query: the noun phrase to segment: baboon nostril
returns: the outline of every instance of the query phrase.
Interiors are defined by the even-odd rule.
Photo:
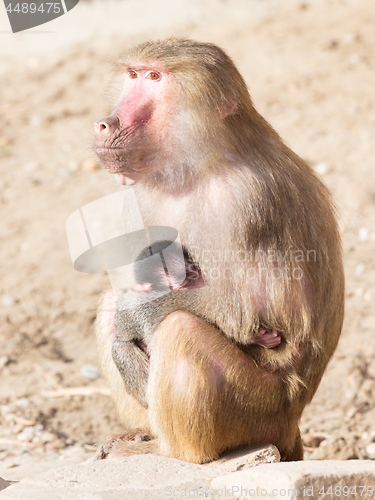
[[[114,131],[118,126],[119,122],[117,117],[113,116],[109,116],[109,117],[103,119],[99,121],[94,123],[95,132],[101,134],[108,134]]]

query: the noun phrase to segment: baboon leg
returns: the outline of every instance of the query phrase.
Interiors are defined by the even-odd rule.
[[[185,311],[177,311],[166,318],[159,326],[151,343],[150,378],[148,388],[149,414],[152,433],[160,439],[158,453],[188,461],[202,463],[215,459],[226,450],[244,445],[275,444],[287,458],[299,459],[295,443],[299,435],[298,424],[289,407],[286,378],[256,366],[255,362],[219,330],[201,319]]]
[[[135,398],[126,392],[124,382],[120,373],[113,360],[112,353],[112,347],[115,333],[114,324],[114,320],[117,298],[121,294],[109,289],[102,297],[98,309],[95,331],[101,368],[110,386],[113,399],[115,403],[118,414],[121,420],[128,428],[144,427],[146,433],[149,432],[149,423],[147,411]]]

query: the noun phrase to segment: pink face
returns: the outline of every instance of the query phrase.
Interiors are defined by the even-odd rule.
[[[103,165],[109,172],[118,174],[121,184],[130,185],[137,183],[143,176],[155,171],[161,167],[166,154],[166,141],[168,140],[171,120],[167,120],[171,113],[171,75],[156,63],[148,66],[134,64],[126,70],[123,99],[110,116],[95,123],[95,150]]]

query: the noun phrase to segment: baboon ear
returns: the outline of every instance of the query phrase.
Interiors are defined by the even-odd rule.
[[[229,98],[226,102],[226,103],[223,107],[220,116],[220,118],[223,119],[232,114],[235,113],[237,107],[237,103],[233,98]]]

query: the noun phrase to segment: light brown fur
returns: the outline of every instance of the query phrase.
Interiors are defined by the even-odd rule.
[[[97,328],[99,351],[121,417],[126,425],[143,428],[158,440],[143,442],[116,440],[103,453],[121,454],[155,452],[199,463],[216,458],[227,449],[248,444],[272,443],[279,447],[284,460],[302,459],[302,450],[298,424],[303,408],[313,397],[329,360],[335,350],[342,327],[344,303],[344,283],[340,240],[331,194],[307,165],[283,143],[279,136],[254,108],[243,80],[231,60],[216,46],[178,39],[143,44],[132,50],[119,62],[120,71],[136,70],[140,82],[150,67],[161,75],[158,87],[145,80],[143,111],[147,110],[146,122],[133,133],[124,112],[129,107],[137,120],[138,112],[127,93],[110,120],[105,119],[97,124],[97,147],[122,147],[120,152],[97,150],[104,166],[126,184],[133,184],[145,225],[168,225],[178,229],[181,242],[201,270],[206,286],[194,292],[199,296],[199,318],[186,311],[176,311],[161,323],[152,339],[147,412],[124,393],[121,378],[111,359],[112,320],[99,310]],[[283,342],[272,350],[249,344],[261,325],[276,329]],[[105,295],[104,300],[115,306],[115,299]]]

